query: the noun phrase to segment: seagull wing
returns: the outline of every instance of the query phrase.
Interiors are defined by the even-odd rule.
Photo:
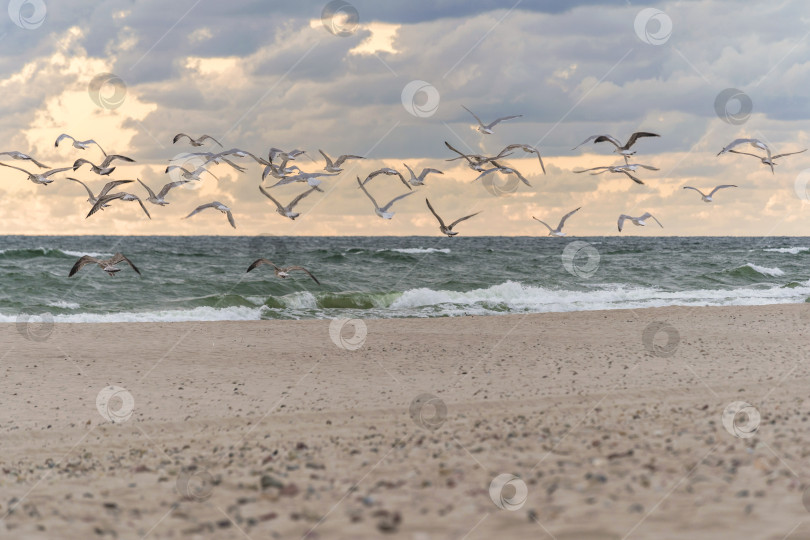
[[[627,171],[625,170],[620,170],[617,172],[621,172],[628,176],[631,179],[638,184],[644,184],[644,182]]]
[[[716,186],[710,193],[709,196],[711,196],[716,192],[721,189],[735,187],[739,187],[735,185],[718,185],[720,186]]]
[[[601,135],[593,135],[584,140],[584,141],[571,150],[575,150],[583,145],[600,137],[604,137]]]
[[[717,154],[718,156],[724,153],[729,152],[733,148],[741,144],[748,143],[752,143],[757,141],[756,139],[740,138],[734,140],[725,147]]]
[[[127,162],[135,162],[135,160],[126,156],[120,155],[108,155],[101,164],[101,168],[105,168],[109,166],[114,160],[119,160]]]
[[[87,215],[86,219],[88,218],[99,210],[105,205],[112,200],[119,199],[127,194],[123,192],[116,193],[100,196]]]
[[[640,164],[635,164],[636,166],[641,167],[645,169],[657,171],[661,169],[652,166]]]
[[[65,168],[61,168],[53,169],[44,173],[42,173],[42,176],[47,178],[54,174],[67,171],[72,170],[72,167],[67,167]]]
[[[495,120],[487,126],[485,126],[489,129],[493,128],[496,125],[501,122],[512,119],[522,117],[522,115],[513,115],[509,116],[501,117]]]
[[[25,173],[29,175],[31,175],[31,173],[24,169],[11,165],[6,164],[2,162],[0,162],[0,166],[3,166],[15,169]]]
[[[526,185],[530,187],[531,187],[531,185],[525,177],[517,170],[516,169],[512,168],[513,173]]]
[[[558,225],[557,230],[561,230],[563,227],[566,220],[572,215],[581,209],[581,207],[579,207],[574,210],[573,210],[562,217]]]
[[[106,195],[114,188],[120,185],[129,183],[134,182],[131,180],[118,180],[109,182],[104,186],[99,194],[98,198],[104,197]]]
[[[326,162],[326,167],[333,167],[334,165],[332,161],[326,153],[319,149],[319,153],[325,158]]]
[[[451,229],[452,229],[455,225],[463,221],[471,218],[481,213],[480,211],[473,214],[462,217],[458,219],[453,222],[446,228]]]
[[[139,179],[138,178],[138,182],[148,191],[149,197],[154,198],[156,197],[155,193],[151,190],[151,188],[144,183]],[[161,193],[161,198],[164,193],[162,191]]]
[[[292,200],[288,206],[288,209],[291,210],[304,198],[314,192],[320,190],[316,187],[313,187],[300,194]]]
[[[95,196],[88,186],[86,184],[79,180],[75,178],[69,177],[67,177],[67,180],[73,181],[78,183],[82,185],[86,190],[90,198],[95,198]]]
[[[277,207],[280,211],[284,211],[285,210],[283,206],[273,197],[261,186],[259,186],[259,191],[263,194],[273,202],[274,202]]]
[[[614,145],[617,149],[621,149],[621,145],[619,141],[614,137],[610,135],[602,135],[594,137],[594,143],[609,142]]]
[[[808,150],[806,149],[803,150],[794,152],[779,154],[775,155],[770,159],[775,159],[791,155],[799,154],[804,152]]]
[[[634,132],[630,137],[625,145],[624,149],[628,149],[633,146],[638,139],[644,137],[660,137],[660,135],[654,133],[648,132]]]
[[[706,197],[706,194],[699,190],[698,188],[690,186],[683,186],[683,189],[692,189],[698,192],[701,196]],[[711,192],[713,193],[718,190],[717,189],[716,187],[714,191]],[[709,193],[709,196],[711,196],[711,193]]]
[[[489,169],[485,170],[477,177],[470,183],[472,183],[495,171],[500,171],[503,169],[500,167],[496,167]]]
[[[620,232],[622,232],[623,227],[625,220],[630,218],[631,217],[624,214],[623,214],[619,216],[617,224],[619,233]]]
[[[32,162],[36,165],[41,168],[48,168],[50,167],[40,162],[34,158],[27,155],[26,159]]]
[[[110,259],[109,263],[113,265],[117,264],[121,262],[126,262],[130,266],[131,266],[134,271],[140,275],[142,274],[137,267],[124,255],[122,253],[118,252]]]
[[[411,191],[404,194],[398,196],[393,199],[380,209],[381,211],[385,212],[389,210],[393,204],[399,200],[411,195],[415,194],[416,192]]]
[[[199,206],[183,219],[187,219],[200,212],[208,208],[212,208],[216,207],[220,203],[216,202],[213,202],[202,205]]]
[[[207,139],[210,139],[221,147],[223,147],[223,145],[218,141],[216,139],[209,135],[202,135],[197,141],[197,142],[201,142]]]
[[[531,217],[545,226],[547,227],[547,228],[550,232],[554,232],[554,231],[548,224],[541,220],[533,216]]]
[[[749,156],[754,157],[760,160],[762,159],[762,156],[759,156],[750,152],[741,152],[738,150],[729,150],[730,153],[735,154],[741,154],[745,156]]]
[[[246,272],[250,272],[263,264],[272,266],[274,269],[278,270],[278,268],[273,262],[263,258],[260,258],[251,263]]]
[[[284,269],[284,270],[288,272],[298,270],[305,272],[311,278],[318,284],[320,285],[320,283],[311,272],[307,269],[303,267],[299,266],[291,266]]]
[[[68,138],[74,141],[75,143],[75,139],[71,136],[63,133],[55,140],[54,146],[57,147],[59,146],[59,141],[60,143],[63,139]]]
[[[643,221],[649,218],[651,218],[662,228],[664,227],[663,226],[653,215],[648,212],[645,212],[639,219]]]
[[[169,191],[174,188],[189,182],[189,180],[181,180],[179,181],[172,182],[163,186],[163,187],[159,193],[158,198],[164,198]],[[154,196],[153,192],[151,196]],[[150,191],[151,194],[151,190]]]
[[[173,144],[177,143],[180,138],[185,137],[189,139],[189,141],[193,141],[192,137],[184,133],[178,133],[173,139]]]
[[[481,127],[486,127],[478,116],[470,110],[464,106],[462,104],[462,107],[474,117]]]
[[[90,140],[84,141],[83,140],[82,144],[95,144],[104,155],[106,159],[107,154],[104,150],[95,140],[91,139]]]
[[[100,260],[88,255],[86,255],[79,258],[69,272],[69,278],[76,274],[79,270],[88,264],[100,264]]]
[[[376,201],[373,197],[366,189],[363,184],[360,180],[358,175],[357,179],[359,186],[363,191],[365,194],[371,201],[374,204],[375,208],[379,209],[379,206]]]
[[[231,211],[229,209],[226,213],[227,218],[229,222],[234,229],[236,228],[235,222]]]
[[[582,170],[578,171],[571,171],[578,174],[590,171],[600,170],[604,172],[605,171],[609,169],[610,167],[603,166],[601,167],[596,167]]]
[[[365,158],[361,156],[351,155],[341,155],[337,160],[335,163],[335,167],[340,167],[346,160],[351,159],[365,159]]]
[[[436,218],[439,222],[441,226],[441,227],[445,227],[445,225],[442,219],[436,212],[432,206],[427,198],[426,199],[427,206],[431,212]]]

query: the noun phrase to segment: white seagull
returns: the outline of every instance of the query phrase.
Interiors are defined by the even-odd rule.
[[[381,207],[378,204],[371,194],[365,188],[362,181],[357,176],[357,181],[360,188],[371,201],[373,204],[375,213],[381,218],[390,220],[396,214],[390,210],[394,203],[406,197],[414,194],[416,192],[410,191],[396,197],[390,201],[385,205]]]
[[[121,270],[116,265],[122,262],[126,262],[136,273],[141,274],[137,267],[125,256],[121,253],[116,253],[109,259],[100,259],[87,255],[81,256],[69,272],[69,277],[71,277],[77,273],[80,269],[89,264],[96,264],[111,277]]]
[[[799,154],[808,150],[804,149],[799,151],[779,154],[771,156],[764,157],[751,153],[747,152],[743,152],[731,149],[727,152],[738,154],[751,156],[756,158],[761,161],[761,164],[768,165],[774,174],[774,166],[776,165],[775,160],[779,158],[791,155]]]
[[[335,176],[340,173],[306,173],[300,172],[293,176],[287,176],[281,179],[275,184],[269,187],[271,188],[296,182],[305,182],[309,185],[318,189],[318,191],[323,191],[318,187],[322,181],[317,179],[322,176]]]
[[[622,173],[626,175],[635,182],[643,185],[644,182],[629,172],[635,172],[639,167],[650,170],[659,170],[658,168],[641,164],[629,164],[616,166],[598,167],[573,172],[578,174],[590,171],[599,171],[591,173],[594,175],[601,174],[606,172],[617,173]]]
[[[652,218],[662,229],[663,226],[657,219],[648,212],[647,212],[642,215],[638,217],[634,217],[627,215],[623,214],[619,216],[618,221],[618,231],[622,232],[623,227],[625,220],[630,220],[634,225],[639,226],[646,226],[645,220]]]
[[[92,190],[83,182],[75,178],[67,177],[67,180],[76,182],[82,185],[86,190],[89,196],[87,200],[91,205],[95,205],[101,197],[105,196],[108,193],[114,188],[120,185],[133,182],[133,180],[119,180],[106,183],[105,185],[97,196],[93,194]]]
[[[379,175],[383,174],[391,176],[395,175],[398,176],[402,183],[410,190],[412,190],[412,187],[409,182],[404,179],[403,175],[394,169],[386,167],[384,167],[369,174],[365,180],[363,181],[363,185],[367,184],[370,180]]]
[[[208,135],[203,135],[195,139],[188,135],[184,133],[178,133],[173,139],[173,144],[177,143],[180,139],[184,137],[189,139],[190,144],[195,147],[199,147],[204,145],[204,141],[209,139],[217,144],[222,147],[223,145],[218,141],[212,137]]]
[[[594,135],[589,137],[571,150],[575,150],[581,146],[591,141],[595,143],[605,142],[609,142],[616,147],[615,152],[625,156],[635,155],[636,151],[630,149],[636,142],[639,138],[646,137],[661,137],[657,134],[648,132],[634,132],[623,146],[620,141],[611,135]]]
[[[29,155],[16,151],[8,151],[6,152],[0,152],[0,156],[6,155],[14,159],[21,160],[25,160],[30,161],[36,165],[41,168],[49,168],[48,166],[38,161]]]
[[[546,173],[543,161],[538,148],[529,145],[521,144],[510,144],[501,151],[497,157],[500,158],[510,155],[512,150],[520,149],[527,153],[532,153],[537,155],[542,170],[544,174]]]
[[[203,166],[205,165],[199,167],[193,171],[190,171],[185,168],[181,166],[171,165],[166,168],[164,172],[168,174],[172,171],[180,169],[178,170],[183,171],[179,173],[184,179],[189,180],[201,180],[200,175],[204,172],[206,172],[218,180],[217,176],[212,173]]]
[[[454,226],[463,221],[473,217],[479,214],[480,212],[475,213],[458,219],[453,222],[448,226],[444,222],[434,209],[427,198],[426,199],[427,206],[433,215],[435,216],[439,223],[441,232],[449,237],[455,236],[459,233],[453,230]]]
[[[77,159],[74,163],[72,167],[74,171],[79,169],[83,164],[89,164],[95,173],[101,175],[108,175],[115,170],[115,167],[110,167],[112,161],[117,160],[133,163],[135,160],[125,156],[119,155],[107,155],[101,165],[96,165],[89,161],[83,158]]]
[[[286,206],[281,205],[278,201],[267,192],[263,187],[259,186],[259,190],[277,206],[276,212],[285,217],[295,220],[301,214],[297,212],[293,212],[293,208],[305,197],[313,192],[318,190],[315,186],[297,196]]]
[[[227,219],[233,228],[236,228],[235,222],[230,208],[219,202],[215,201],[210,203],[205,204],[198,207],[183,219],[187,219],[200,212],[208,208],[213,208],[227,215]]]
[[[562,229],[566,220],[572,215],[582,208],[578,206],[578,208],[570,212],[563,216],[558,225],[556,229],[552,229],[548,224],[541,220],[533,216],[532,218],[544,225],[549,231],[548,236],[552,236],[561,237],[566,236],[566,233],[562,232]]]
[[[283,159],[292,161],[296,159],[296,157],[302,154],[306,153],[306,151],[297,149],[287,152],[277,148],[271,148],[269,151],[269,159],[272,163],[276,157],[282,157]]]
[[[92,139],[83,141],[79,141],[67,134],[61,134],[56,140],[54,146],[58,147],[60,142],[64,139],[71,139],[73,148],[84,150],[88,148],[92,144],[96,145],[102,152],[106,158],[107,154],[103,149],[96,141]]]
[[[324,168],[327,172],[333,173],[337,173],[342,172],[341,166],[346,160],[351,159],[365,159],[364,157],[355,155],[343,155],[339,156],[337,160],[333,161],[324,151],[319,149],[319,151],[326,161],[326,164]]]
[[[477,128],[480,133],[487,134],[493,134],[492,128],[500,122],[516,118],[522,117],[522,115],[516,115],[501,117],[488,124],[484,124],[480,118],[474,113],[463,105],[461,106],[475,118],[479,125]]]
[[[444,173],[439,170],[431,168],[424,168],[418,176],[414,174],[414,172],[408,165],[403,163],[403,164],[410,173],[410,177],[407,181],[414,186],[423,186],[426,176],[431,173],[442,174]]]
[[[99,197],[85,218],[88,218],[99,210],[109,206],[109,203],[114,200],[119,200],[127,202],[137,201],[150,220],[151,216],[140,198],[136,195],[124,192],[116,192],[118,193],[107,194]]]
[[[71,170],[71,167],[54,169],[43,173],[32,173],[23,169],[22,168],[0,162],[0,166],[4,166],[18,170],[27,174],[29,180],[36,184],[46,185],[54,181],[49,177],[54,174]]]
[[[721,189],[735,187],[739,187],[735,185],[719,185],[714,188],[708,195],[704,193],[699,189],[694,187],[688,186],[684,186],[683,189],[690,189],[698,192],[701,196],[703,201],[707,203],[713,202],[713,197],[714,193]]]
[[[289,277],[289,272],[297,270],[305,272],[313,281],[320,285],[320,283],[314,275],[307,269],[301,266],[278,267],[273,262],[263,258],[255,260],[248,268],[247,273],[262,265],[269,265],[273,267],[275,275],[280,278],[284,279]]]
[[[503,174],[513,174],[517,176],[523,183],[530,187],[532,186],[525,177],[518,171],[510,167],[495,167],[490,169],[484,170],[479,176],[475,178],[472,182],[474,182],[482,178],[487,175],[497,171]]]
[[[157,195],[152,191],[150,187],[138,179],[138,182],[148,191],[149,197],[145,200],[155,205],[164,206],[169,204],[169,202],[165,201],[165,197],[171,189],[189,182],[189,180],[181,180],[165,184]]]

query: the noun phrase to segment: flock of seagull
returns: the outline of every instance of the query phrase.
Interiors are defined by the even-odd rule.
[[[147,217],[152,218],[145,202],[157,206],[168,206],[167,198],[173,189],[194,182],[201,182],[203,173],[219,179],[208,169],[215,165],[226,165],[240,173],[248,170],[236,161],[249,158],[263,167],[259,191],[275,205],[277,214],[295,221],[301,214],[294,209],[303,199],[316,191],[323,192],[321,178],[340,175],[347,161],[366,159],[362,156],[348,154],[333,158],[319,149],[324,161],[323,172],[304,172],[296,163],[296,158],[306,154],[305,150],[286,151],[271,147],[267,159],[238,148],[218,152],[204,151],[184,153],[170,161],[164,172],[174,180],[163,185],[157,193],[138,178],[147,195],[143,197],[129,191],[119,190],[122,185],[134,184],[135,180],[109,180],[97,194],[84,181],[66,175],[67,180],[80,184],[88,194],[87,202],[91,205],[87,218],[117,202],[137,202]],[[54,181],[53,175],[78,170],[87,164],[97,176],[108,177],[116,169],[115,162],[134,163],[134,159],[118,154],[109,154],[93,139],[79,140],[67,134],[61,134],[54,143],[55,147],[68,140],[73,148],[85,151],[94,145],[104,156],[99,164],[84,158],[77,158],[71,166],[52,169],[33,157],[18,151],[0,152],[0,165],[23,172],[34,184],[47,185]],[[416,193],[413,188],[424,186],[428,175],[442,175],[442,170],[424,167],[418,174],[406,163],[407,176],[393,168],[383,167],[368,174],[364,180],[357,177],[358,188],[371,202],[375,214],[383,219],[393,219],[393,204]],[[518,151],[537,156],[542,172],[546,172],[540,151],[535,146],[524,144],[510,144],[493,156],[461,152],[445,141],[446,148],[458,155],[445,161],[465,160],[468,167],[479,174],[473,182],[497,173],[504,176],[513,175],[525,185],[531,186],[526,177],[513,167],[506,165],[503,160]],[[645,184],[638,174],[641,169],[657,171],[657,167],[629,161],[637,152],[632,148],[642,138],[661,137],[655,133],[640,131],[631,134],[624,144],[618,139],[608,134],[592,135],[571,150],[577,149],[588,143],[609,143],[615,147],[613,152],[622,156],[625,163],[572,171],[579,174],[589,172],[593,175],[608,173],[623,174],[637,184]],[[730,153],[754,157],[773,171],[776,159],[805,152],[805,150],[774,155],[766,143],[754,138],[739,138],[726,145],[717,155]],[[381,206],[369,190],[370,181],[379,176],[395,177],[409,190]],[[73,276],[85,265],[96,264],[111,276],[120,270],[117,265],[125,262],[140,274],[134,264],[123,254],[117,252],[111,259],[99,259],[85,255],[76,262],[68,276]],[[464,221],[477,216],[480,212],[461,217],[447,224],[427,198],[426,207],[437,221],[441,233],[450,237],[458,234],[454,227]],[[217,200],[196,206],[183,220],[210,209],[223,213],[232,227],[237,228],[231,208]],[[307,269],[299,266],[279,267],[267,259],[258,259],[249,266],[248,273],[261,265],[272,266],[277,277],[287,278],[290,271],[303,271],[318,284],[316,277]],[[295,183],[306,184],[306,189],[285,205],[269,192],[274,188]],[[179,132],[173,139],[173,145],[185,139],[191,147],[199,148],[209,143],[224,147],[215,137],[204,134],[196,138]],[[617,225],[620,233],[627,221],[637,226],[645,226],[650,219],[663,228],[663,224],[651,214],[647,212],[639,216],[619,215]],[[477,122],[477,130],[488,136],[499,123],[521,117],[517,115],[503,116],[487,124],[470,110],[462,106]],[[549,236],[563,237],[565,222],[582,207],[566,213],[555,228],[535,217],[531,217],[547,228]],[[698,192],[705,203],[711,203],[717,190],[738,186],[726,184],[714,187],[708,194],[690,185],[682,188]],[[1,161],[4,157],[27,162],[46,171],[34,172]],[[762,155],[734,149],[746,144],[766,154]],[[190,170],[183,165],[196,161],[201,164]],[[269,175],[277,181],[271,185],[263,186]],[[179,159],[184,160],[184,164],[171,163]]]

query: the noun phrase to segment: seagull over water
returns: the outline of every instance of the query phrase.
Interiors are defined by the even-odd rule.
[[[480,212],[475,213],[458,219],[446,226],[442,219],[437,213],[432,206],[426,197],[426,202],[427,206],[431,212],[438,221],[440,226],[440,231],[449,237],[455,236],[459,233],[453,230],[454,226],[463,221],[471,218],[479,214]]]
[[[699,189],[694,187],[688,186],[684,186],[683,189],[690,189],[698,192],[701,196],[703,201],[707,203],[713,202],[713,197],[714,193],[721,189],[728,188],[739,187],[735,185],[719,185],[714,188],[708,195],[704,193]]]
[[[275,275],[280,278],[284,279],[289,277],[289,272],[298,270],[304,272],[315,282],[320,285],[320,283],[314,275],[307,269],[301,266],[278,267],[273,262],[263,258],[255,260],[248,268],[247,273],[262,265],[268,265],[273,267]]]
[[[414,194],[414,191],[407,192],[394,198],[381,208],[371,194],[365,188],[362,181],[357,176],[357,181],[360,188],[371,201],[373,203],[375,214],[384,219],[391,219],[396,214],[390,210],[394,203],[406,197]]]
[[[634,225],[639,226],[646,226],[645,220],[652,218],[662,229],[663,226],[653,215],[647,212],[642,215],[638,217],[634,217],[627,215],[623,214],[619,216],[618,221],[618,231],[622,232],[623,227],[625,220],[631,221]]]
[[[408,165],[403,163],[406,168],[410,174],[410,178],[407,180],[411,185],[416,186],[423,186],[426,176],[431,173],[442,174],[444,173],[439,170],[431,168],[426,168],[422,169],[421,173],[417,176],[414,172]]]
[[[479,125],[477,128],[480,133],[487,134],[492,134],[494,126],[503,121],[512,119],[522,117],[522,115],[516,115],[501,117],[488,124],[484,124],[482,120],[474,113],[469,109],[462,105],[462,107],[468,112],[475,118]]]
[[[141,274],[137,267],[122,253],[117,253],[108,259],[100,259],[87,255],[82,256],[74,265],[70,271],[68,277],[75,275],[80,269],[89,264],[96,264],[111,277],[121,270],[116,265],[122,262],[126,262],[136,273]]]
[[[183,219],[187,219],[204,210],[209,208],[213,208],[227,215],[227,219],[233,228],[236,228],[235,222],[230,208],[220,202],[215,201],[213,202],[198,206],[198,207]]]
[[[533,216],[532,218],[544,225],[549,231],[548,236],[562,237],[567,235],[562,230],[566,220],[572,215],[581,209],[579,206],[578,208],[570,212],[563,216],[558,225],[556,229],[552,229],[548,224],[541,220]]]
[[[191,146],[198,147],[203,146],[205,140],[211,140],[221,147],[223,146],[221,143],[209,135],[203,135],[195,139],[188,135],[184,133],[178,133],[173,139],[173,144],[177,143],[180,139],[184,137],[189,139]]]
[[[88,148],[92,144],[96,145],[106,158],[107,154],[100,146],[96,141],[92,139],[83,141],[79,141],[67,134],[61,134],[56,140],[54,144],[55,147],[58,147],[60,142],[66,138],[71,140],[73,148],[84,150]]]
[[[19,160],[25,160],[30,161],[36,165],[41,168],[49,168],[48,166],[38,161],[29,155],[16,151],[8,151],[6,152],[0,152],[0,156],[6,155],[14,159]]]
[[[313,192],[319,190],[315,187],[312,187],[308,190],[300,194],[289,203],[288,205],[284,206],[264,189],[263,187],[259,186],[259,191],[272,201],[277,207],[276,212],[283,216],[293,220],[294,220],[301,215],[297,212],[293,212],[293,208],[304,198]]]
[[[636,142],[639,138],[646,137],[661,137],[657,134],[648,132],[634,132],[623,146],[620,141],[611,135],[594,135],[589,137],[571,150],[574,150],[591,141],[595,143],[605,142],[609,142],[616,147],[615,152],[625,156],[635,155],[636,151],[630,149]]]
[[[127,202],[137,201],[149,219],[151,219],[151,216],[140,198],[134,194],[123,192],[116,192],[118,193],[107,194],[100,196],[91,209],[85,218],[88,218],[99,210],[109,206],[110,201],[119,200]]]
[[[54,169],[43,173],[32,173],[23,169],[22,168],[0,162],[0,166],[12,168],[27,174],[29,180],[36,184],[46,185],[54,181],[49,177],[55,174],[71,170],[71,167]]]
[[[77,159],[74,163],[72,167],[74,171],[78,169],[85,164],[89,164],[91,167],[93,172],[100,175],[108,175],[115,170],[115,167],[109,167],[114,160],[119,160],[132,163],[134,160],[128,157],[120,155],[107,155],[102,163],[98,166],[83,158]]]
[[[169,201],[165,201],[165,197],[171,189],[187,183],[190,181],[188,180],[181,180],[165,184],[157,195],[149,187],[138,178],[138,182],[148,191],[149,196],[146,201],[156,205],[163,206],[168,205]]]
[[[337,158],[334,162],[324,151],[319,149],[319,151],[326,161],[326,166],[325,164],[324,170],[331,173],[338,173],[344,171],[341,167],[346,160],[351,159],[366,159],[362,156],[350,155],[342,155]]]
[[[95,205],[101,197],[105,196],[108,193],[114,188],[120,185],[133,182],[133,180],[120,180],[108,182],[102,189],[98,195],[99,196],[94,195],[91,189],[83,182],[75,178],[67,177],[67,180],[76,182],[82,185],[86,190],[89,196],[87,200],[90,204]],[[105,205],[100,209],[102,209],[109,205]]]

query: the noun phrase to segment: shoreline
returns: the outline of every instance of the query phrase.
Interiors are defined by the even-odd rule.
[[[810,532],[803,496],[810,470],[803,456],[808,445],[810,363],[804,361],[810,304],[762,306],[675,307],[518,315],[366,320],[361,340],[353,327],[330,333],[330,320],[248,321],[123,324],[62,323],[43,341],[28,340],[16,331],[0,333],[4,349],[4,406],[0,411],[0,531],[16,538],[178,538],[274,537],[355,538],[537,537],[549,532],[559,539],[715,538],[719,535],[775,538]],[[723,410],[738,400],[750,403],[762,417],[752,437],[736,435],[723,424]],[[527,489],[525,500],[508,510],[513,491],[491,493],[492,481],[504,473]]]

